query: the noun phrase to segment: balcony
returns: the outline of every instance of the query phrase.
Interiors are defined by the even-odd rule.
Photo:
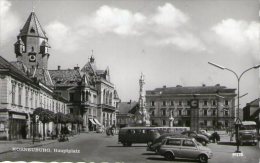
[[[98,106],[100,109],[101,107],[103,111],[109,111],[112,112],[110,111],[114,112],[115,111],[115,107],[107,104],[99,104]]]

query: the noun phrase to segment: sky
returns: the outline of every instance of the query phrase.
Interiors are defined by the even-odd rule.
[[[50,0],[0,0],[0,55],[10,61],[16,60],[13,45],[16,41],[16,38],[33,8],[43,28],[46,32],[51,46],[49,62],[49,69],[57,69],[58,64],[63,69],[72,68],[76,66],[83,67],[93,52],[98,69],[105,69],[109,67],[111,79],[115,86],[122,101],[137,101],[139,97],[139,79],[142,72],[145,76],[145,90],[151,90],[165,86],[173,88],[177,85],[188,86],[199,86],[203,85],[212,86],[218,84],[232,88],[237,88],[237,80],[234,74],[226,70],[219,69],[208,64],[209,61],[233,70],[239,75],[245,70],[260,63],[259,50],[259,0],[167,0]],[[240,95],[249,93],[241,99],[242,107],[259,97],[260,90],[259,79],[259,70],[253,69],[242,76],[240,83]]]

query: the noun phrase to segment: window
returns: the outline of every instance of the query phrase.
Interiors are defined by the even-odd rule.
[[[217,115],[216,114],[216,110],[214,109],[212,113],[213,116]]]
[[[208,101],[204,100],[203,105],[206,106],[207,106],[207,102]]]
[[[182,114],[182,110],[178,110],[178,115],[181,116]]]
[[[12,93],[11,91],[12,95],[12,104],[15,104],[15,97],[16,87],[14,83],[12,86]]]
[[[207,120],[204,120],[204,125],[207,126]]]
[[[164,116],[166,116],[166,109],[162,109],[161,111],[161,115]]]
[[[195,147],[195,145],[193,141],[189,140],[184,140],[183,142],[183,146],[186,146]]]
[[[22,105],[22,101],[21,103],[22,99],[22,87],[19,87],[18,92],[18,105]]]
[[[177,139],[168,139],[166,143],[166,145],[170,145],[179,146],[181,145],[181,140]]]
[[[155,102],[153,101],[151,101],[151,106],[155,106]]]
[[[225,100],[225,105],[229,105],[229,101],[227,100]]]
[[[225,127],[228,127],[229,121],[227,120],[225,120]]]
[[[174,105],[174,101],[171,101],[170,104],[172,107]]]
[[[188,99],[187,104],[187,106],[190,106],[190,101]]]
[[[28,107],[29,93],[28,89],[26,89],[26,95],[25,93],[26,98],[25,101],[25,106]]]
[[[37,93],[35,93],[35,108],[37,108],[37,106],[38,98]]]
[[[162,125],[166,125],[166,120],[162,120]]]
[[[30,98],[31,102],[31,109],[33,106],[33,102],[34,94],[32,90],[31,95],[31,100]]]
[[[181,106],[182,106],[182,101],[179,101],[178,105]]]
[[[166,106],[166,101],[163,101],[163,106]]]
[[[228,116],[228,112],[229,114],[228,110],[224,110],[224,115],[227,116]]]
[[[207,110],[205,108],[204,113],[204,114],[202,115],[207,116]]]
[[[212,122],[213,126],[216,126],[216,120],[213,120]]]
[[[69,93],[69,96],[70,102],[73,101],[74,101],[74,93]]]
[[[216,106],[216,101],[214,99],[212,102],[213,107],[214,106]]]

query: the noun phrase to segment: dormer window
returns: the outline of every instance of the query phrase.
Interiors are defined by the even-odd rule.
[[[30,33],[35,33],[35,29],[33,27],[30,29]]]

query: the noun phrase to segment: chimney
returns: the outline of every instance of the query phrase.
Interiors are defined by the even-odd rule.
[[[61,66],[59,64],[58,66],[58,70],[60,70]]]

